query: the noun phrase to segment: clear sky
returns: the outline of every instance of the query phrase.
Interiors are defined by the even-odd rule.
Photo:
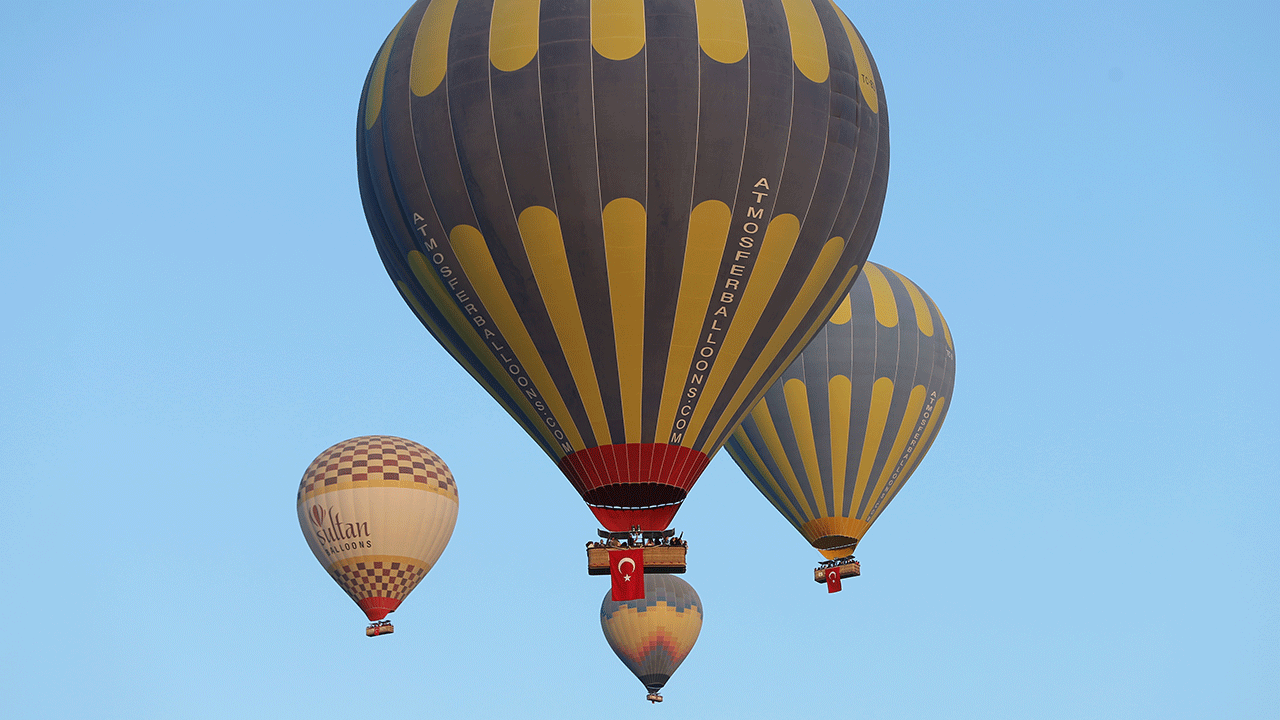
[[[691,543],[688,579],[706,604],[703,636],[655,709],[604,641],[597,616],[608,581],[586,576],[583,546],[597,526],[569,483],[419,324],[386,277],[364,222],[355,176],[355,111],[368,64],[409,2],[7,2],[0,31],[0,514],[3,559],[0,691],[6,718],[502,717],[1211,718],[1262,718],[1280,708],[1280,424],[1276,419],[1280,165],[1280,12],[1273,2],[842,2],[877,59],[888,98],[893,152],[887,203],[871,259],[902,272],[932,295],[951,325],[959,362],[954,403],[928,458],[859,548],[864,574],[830,597],[809,575],[817,556],[721,452],[674,523]],[[362,434],[400,434],[438,451],[456,474],[462,505],[451,547],[397,614],[395,636],[367,640],[362,614],[313,559],[298,529],[293,496],[307,463],[331,443]]]

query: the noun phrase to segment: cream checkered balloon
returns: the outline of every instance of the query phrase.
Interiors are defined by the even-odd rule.
[[[455,480],[445,463],[432,451],[415,442],[392,436],[363,436],[339,443],[322,452],[311,464],[302,478],[297,498],[299,523],[313,553],[333,578],[374,622],[394,611],[437,561],[450,539],[457,518],[458,496]]]

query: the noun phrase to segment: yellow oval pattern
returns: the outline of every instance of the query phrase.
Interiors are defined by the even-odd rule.
[[[883,273],[874,265],[868,263],[864,269],[864,273],[868,280],[872,295],[875,314],[878,323],[886,327],[895,327],[898,323],[898,314],[896,301],[892,289]]]
[[[581,315],[558,217],[550,208],[534,205],[519,213],[518,223],[527,257],[539,290],[564,353],[597,442],[603,444],[599,439],[610,437],[605,411]]]
[[[736,63],[746,56],[748,47],[744,0],[695,0],[699,40],[700,47],[712,60],[727,64]]]
[[[384,93],[386,72],[392,48],[405,19],[403,16],[385,41],[376,61],[366,101],[364,117],[364,126],[366,130],[372,129],[380,113]]]
[[[816,83],[825,82],[829,74],[829,61],[826,40],[817,11],[810,0],[782,0],[788,24],[793,60],[797,68],[810,80]]]
[[[713,295],[716,278],[732,218],[732,210],[724,203],[716,199],[700,202],[691,212],[687,234],[684,259],[675,315],[671,332],[667,366],[658,418],[659,432],[666,432],[673,425],[683,389],[684,379],[692,363],[702,325]]]
[[[476,227],[463,224],[454,227],[449,234],[450,243],[467,278],[471,282],[477,296],[482,298],[494,321],[535,385],[541,392],[551,412],[564,432],[574,451],[586,448],[581,435],[572,421],[566,405],[531,337],[498,271],[483,235]],[[537,415],[529,417],[531,422],[538,423]]]
[[[644,0],[591,0],[591,36],[593,48],[603,56],[611,60],[624,60],[634,56],[645,46],[645,29]]]
[[[814,426],[805,382],[793,377],[784,383],[784,393],[789,417],[806,476],[807,484],[815,499],[817,508],[822,512],[825,506],[825,500],[815,438],[813,430]]]
[[[410,88],[414,95],[421,97],[430,94],[441,84],[446,75],[448,55],[448,44],[452,23],[458,0],[433,0],[427,8],[417,30],[410,67]]]
[[[852,318],[850,295],[846,294],[829,321],[831,323],[839,325],[847,324]]]
[[[490,61],[495,68],[508,72],[520,69],[532,61],[538,51],[540,0],[495,0],[492,13],[490,32]]]
[[[898,279],[902,281],[912,302],[919,330],[928,337],[932,337],[934,330],[933,323],[929,307],[922,293],[913,283],[896,271],[890,269]]]
[[[611,200],[602,211],[607,269],[626,442],[641,443],[645,293],[646,265],[646,214],[642,205],[635,199],[623,197]]]
[[[950,349],[954,350],[951,333],[950,333],[948,324],[943,316],[935,305],[935,311],[937,311],[944,333],[945,338]]]
[[[845,490],[847,470],[848,448],[852,409],[852,385],[849,377],[837,374],[829,379],[828,386],[828,396],[833,505],[836,514],[846,514],[842,507]]]
[[[840,18],[849,40],[850,46],[854,56],[859,78],[859,84],[863,97],[871,111],[878,114],[878,93],[871,64],[867,50],[855,28],[833,0],[829,0]]]

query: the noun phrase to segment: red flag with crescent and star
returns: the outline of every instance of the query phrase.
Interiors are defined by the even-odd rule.
[[[615,550],[609,551],[612,592],[611,599],[616,602],[631,600],[644,599],[645,595],[644,586],[644,571],[643,548]]]
[[[842,590],[841,574],[839,568],[828,568],[826,571],[827,587],[829,593],[834,593]]]

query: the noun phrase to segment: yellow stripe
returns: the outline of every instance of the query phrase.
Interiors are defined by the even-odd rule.
[[[369,480],[357,481],[349,480],[330,485],[321,485],[303,494],[299,499],[299,503],[331,492],[343,490],[356,490],[366,488],[398,488],[430,492],[444,496],[458,502],[458,496],[456,491],[439,488],[435,483],[425,483],[410,481],[376,480]]]
[[[919,330],[926,336],[932,337],[934,330],[932,318],[928,304],[923,295],[916,285],[895,270],[889,269],[904,285],[912,302]]]
[[[537,54],[539,41],[539,20],[540,0],[494,0],[491,20],[489,57],[494,67],[503,71],[515,71],[527,65]]]
[[[549,408],[569,440],[574,450],[584,449],[585,445],[560,394],[533,342],[499,274],[480,230],[468,225],[457,225],[450,231],[450,241],[464,272],[518,359],[545,399]],[[534,415],[530,417],[538,424],[538,416]]]
[[[544,449],[554,451],[557,459],[565,454],[547,428],[537,420],[532,408],[527,402],[519,402],[525,398],[514,382],[492,361],[485,363],[485,358],[492,358],[487,349],[479,345],[478,337],[472,333],[473,340],[469,338],[467,330],[450,326],[454,333],[463,336],[464,340],[484,365],[490,370],[512,397],[516,398],[519,407],[510,407],[484,375],[463,360],[463,354],[451,339],[449,334],[441,328],[418,301],[407,284],[401,281],[395,282],[415,313],[431,331],[433,335],[470,375],[511,415],[524,416],[532,427],[538,427],[547,444]],[[448,305],[442,307],[439,303],[442,298],[433,298],[436,305],[443,312],[450,308],[454,310],[454,320],[470,326],[462,317],[460,311],[447,299]],[[426,269],[425,261],[418,251],[411,251],[419,257],[414,272],[418,274]]]
[[[380,113],[384,95],[386,71],[393,45],[408,12],[405,13],[385,41],[378,55],[366,100],[364,118],[364,126],[367,131],[373,127]]]
[[[849,435],[851,418],[851,379],[843,375],[837,375],[829,379],[828,388],[831,457],[833,490],[833,503],[834,513],[838,516],[844,514],[843,501],[846,478]]]
[[[932,435],[946,399],[940,397],[935,404],[934,414],[930,418],[912,457],[900,475],[897,483],[881,505],[880,510],[877,516],[881,515],[886,507],[892,502],[907,480],[914,471],[915,467],[920,461],[925,453],[919,451],[920,447],[927,445],[927,441]]]
[[[668,432],[672,427],[703,324],[710,305],[720,261],[723,254],[731,219],[731,210],[725,203],[715,200],[708,200],[697,205],[691,213],[676,311],[673,322],[666,374],[658,416],[657,433]],[[659,436],[658,440],[664,442],[669,438]],[[690,432],[686,428],[686,439]]]
[[[740,295],[739,306],[721,344],[721,348],[681,444],[687,447],[692,447],[716,400],[723,389],[746,344],[758,326],[766,306],[771,299],[796,243],[800,227],[798,218],[791,214],[783,214],[774,218],[769,224],[760,248],[760,254],[744,290],[731,291]]]
[[[618,198],[607,204],[602,213],[608,278],[625,432],[625,443],[641,443],[646,260],[646,212],[639,202],[630,198]]]
[[[448,58],[448,44],[454,13],[459,0],[433,0],[425,11],[416,35],[410,69],[410,86],[413,94],[420,97],[428,95],[440,85],[446,74]]]
[[[832,6],[836,11],[847,34],[859,76],[859,83],[863,97],[871,111],[878,114],[878,94],[868,53],[855,28],[833,0],[830,0]]]
[[[756,358],[753,366],[737,389],[727,407],[732,408],[738,407],[747,402],[748,394],[761,378],[808,313],[818,301],[818,296],[829,279],[844,249],[844,239],[837,237],[830,240],[824,245],[814,265],[791,306],[775,329],[771,338]],[[726,412],[721,416],[701,451],[709,454],[715,450],[710,444],[726,430],[734,414]],[[705,397],[694,416],[709,411],[712,404]],[[836,294],[827,305],[828,309],[839,298]],[[802,343],[796,347],[792,357],[804,348]],[[690,422],[690,433],[695,432],[695,424]],[[815,330],[811,328],[810,337]],[[785,368],[789,362],[780,367]]]
[[[866,489],[887,422],[888,415],[891,408],[894,383],[890,378],[882,377],[874,381],[871,391],[871,398],[857,476],[850,506],[843,514],[862,517],[859,507]]]
[[[737,62],[746,56],[748,48],[747,29],[744,0],[695,0],[695,4],[700,48],[711,58],[718,62],[728,64]]]
[[[645,33],[644,0],[592,0],[590,5],[592,46],[601,55],[611,60],[624,60],[637,54],[644,46],[646,38]]]
[[[751,417],[755,422],[761,436],[776,465],[783,474],[797,502],[802,503],[798,513],[803,522],[812,520],[815,516],[807,506],[806,498],[796,477],[781,443],[780,436],[770,414],[766,400],[762,399],[751,412]]]
[[[785,508],[777,508],[787,517],[788,521],[798,526],[803,523],[801,516],[786,494],[782,490],[777,478],[769,471],[766,464],[750,441],[742,425],[738,425],[733,434],[742,449],[747,455],[751,463],[755,467],[760,478],[772,490],[774,495],[784,504]]]
[[[825,515],[826,504],[813,429],[813,425],[805,383],[798,379],[793,378],[785,382],[783,388],[793,432],[805,472],[807,480],[815,500],[814,515],[819,516]]]
[[[829,322],[833,324],[841,325],[846,324],[850,321],[852,317],[850,296],[846,294],[843,300],[832,316]]]
[[[943,329],[944,334],[948,347],[954,350],[952,339],[948,324],[940,311],[934,303],[934,309],[937,313]]]
[[[823,83],[829,75],[829,61],[825,35],[817,12],[811,0],[782,0],[790,35],[792,55],[796,66],[808,79],[816,83]]]
[[[557,458],[563,457],[566,453],[551,433],[539,419],[538,415],[525,395],[510,376],[481,337],[472,322],[467,319],[421,252],[414,250],[407,255],[408,263],[419,284],[428,295],[436,308],[441,311],[450,326],[463,340],[477,358],[516,402],[520,412],[545,440],[546,446],[555,452]],[[414,310],[429,322],[429,327],[436,327],[424,310],[419,307]],[[445,337],[444,332],[437,332],[436,337]],[[498,394],[490,392],[496,398]],[[453,348],[445,347],[452,352]],[[453,357],[461,357],[460,353]]]
[[[822,319],[832,312],[831,308],[839,299],[849,297],[849,285],[858,269],[858,265],[853,265],[846,274],[844,278],[837,287],[844,288],[844,293],[834,295],[820,313],[816,317],[814,323],[806,333],[802,336],[801,340],[785,359],[765,386],[770,388],[785,370],[808,345],[812,339],[826,324]]]
[[[518,222],[524,246],[536,281],[590,422],[597,445],[611,444],[612,440],[570,270],[558,217],[548,207],[530,206],[520,214]]]
[[[884,504],[888,503],[914,471],[924,455],[922,448],[926,448],[936,429],[940,418],[943,413],[944,405],[946,401],[946,397],[939,397],[935,402],[933,412],[926,424],[921,436],[913,450],[913,454],[900,475],[898,484],[887,498]]]
[[[763,386],[767,389],[760,392],[760,396],[771,387],[807,346],[820,329],[826,324],[822,319],[831,313],[833,307],[840,298],[848,296],[849,285],[858,270],[858,265],[853,265],[848,271],[838,287],[844,289],[844,294],[834,294],[823,310],[816,317],[814,323],[802,337],[800,342],[793,348]],[[749,408],[756,402],[756,398],[749,398],[746,404]]]
[[[879,266],[868,263],[863,272],[867,279],[872,295],[875,315],[878,323],[886,327],[895,327],[898,323],[898,314],[896,301],[891,287]]]
[[[922,385],[917,385],[911,390],[901,423],[890,452],[877,480],[872,494],[873,498],[883,491],[889,478],[896,468],[919,420],[921,411],[926,397],[926,388]],[[870,516],[867,520],[874,523],[875,516]],[[881,502],[880,510],[885,506]],[[871,504],[875,506],[874,499]]]

